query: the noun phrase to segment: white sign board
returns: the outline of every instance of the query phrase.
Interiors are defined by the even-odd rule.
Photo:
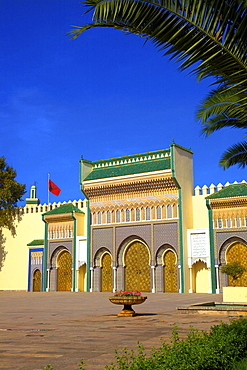
[[[190,238],[191,236],[191,257],[196,258],[203,257],[207,257],[207,238],[206,233],[191,233]]]

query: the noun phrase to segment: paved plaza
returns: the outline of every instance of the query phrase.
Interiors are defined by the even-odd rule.
[[[208,294],[182,294],[174,293],[146,294],[148,297],[145,303],[133,307],[140,315],[133,317],[117,317],[116,314],[121,311],[121,306],[111,304],[108,299],[109,293],[75,293],[65,292],[43,293],[11,292],[1,291],[0,296],[0,369],[12,369],[41,370],[48,364],[52,365],[55,370],[66,369],[77,369],[81,359],[85,360],[87,370],[95,370],[102,369],[114,360],[115,349],[121,350],[125,347],[130,348],[135,348],[139,340],[148,351],[153,347],[159,346],[161,337],[168,340],[170,339],[174,322],[178,325],[179,332],[183,337],[188,333],[191,325],[197,329],[208,329],[221,321],[230,322],[227,316],[191,314],[193,315],[180,314],[176,311],[176,307],[181,305],[214,301],[221,302],[223,296]]]

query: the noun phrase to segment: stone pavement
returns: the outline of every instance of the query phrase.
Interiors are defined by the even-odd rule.
[[[0,369],[10,369],[40,370],[50,363],[55,370],[66,369],[77,369],[82,358],[87,365],[86,370],[93,370],[104,369],[105,365],[110,364],[114,359],[116,349],[120,351],[124,348],[136,348],[137,342],[141,342],[148,351],[153,347],[159,346],[161,337],[170,340],[174,322],[178,325],[179,332],[182,337],[186,336],[192,326],[197,329],[208,329],[222,321],[229,322],[229,318],[225,316],[192,314],[193,315],[179,314],[176,310],[176,306],[213,301],[222,302],[222,296],[209,294],[180,294],[174,293],[144,294],[149,297],[144,303],[133,307],[139,315],[135,317],[117,317],[116,314],[121,311],[122,306],[112,305],[108,299],[109,293],[74,293],[66,292],[42,293],[10,292],[0,291]]]

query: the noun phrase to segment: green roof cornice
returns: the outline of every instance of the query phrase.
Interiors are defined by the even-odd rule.
[[[84,163],[90,163],[92,166],[92,170],[87,174],[84,179],[85,181],[104,178],[123,176],[139,173],[146,172],[150,172],[162,170],[166,170],[171,168],[171,153],[169,148],[161,150],[143,153],[139,154],[113,158],[89,162],[84,160],[80,160]]]
[[[229,185],[225,188],[221,190],[206,197],[206,199],[218,199],[223,198],[247,196],[247,184],[245,183],[241,183],[243,184],[237,184]]]
[[[113,162],[115,162],[115,164],[113,165],[119,165],[124,164],[125,160],[126,162],[127,163],[131,163],[133,159],[138,160],[136,159],[141,160],[141,157],[143,162],[145,157],[148,157],[144,160],[149,160],[154,159],[161,158],[162,154],[164,156],[169,156],[170,154],[170,149],[162,149],[164,150],[153,151],[131,155],[124,156],[118,157],[110,158],[103,160],[89,162],[95,165],[98,164]],[[119,163],[117,164],[116,162],[120,162],[122,161],[124,163]]]
[[[172,146],[179,148],[183,150],[192,154],[194,154],[191,150],[191,149],[186,148],[173,142],[171,145]]]
[[[70,213],[74,212],[79,213],[85,213],[78,208],[76,207],[71,203],[67,203],[69,204],[65,204],[53,209],[54,210],[49,211],[45,213],[44,214],[44,215],[48,215]]]
[[[44,245],[44,239],[37,239],[39,240],[34,240],[31,242],[26,245],[28,246],[37,246]]]

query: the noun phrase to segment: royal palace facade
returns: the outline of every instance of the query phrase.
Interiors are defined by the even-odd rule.
[[[17,225],[15,238],[5,229],[2,235],[0,262],[0,290],[57,291],[87,291],[100,292],[126,290],[167,293],[178,292],[197,292],[220,293],[223,286],[231,285],[226,276],[220,272],[220,267],[228,262],[239,261],[247,268],[247,186],[245,182],[232,184],[203,186],[194,188],[193,173],[193,152],[172,142],[168,149],[96,161],[80,159],[80,186],[85,199],[68,203],[40,205],[36,195],[36,188],[33,186],[25,207],[19,210],[22,219]],[[247,286],[247,272],[238,283]],[[13,271],[17,271],[20,277],[17,282],[13,277]]]

